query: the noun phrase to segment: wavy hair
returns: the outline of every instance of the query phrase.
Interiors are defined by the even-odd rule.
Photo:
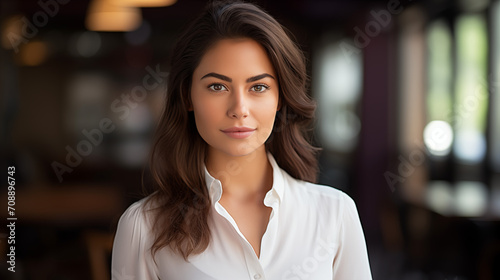
[[[307,129],[313,119],[316,106],[306,92],[307,79],[305,58],[303,54],[284,29],[275,19],[255,5],[238,1],[218,1],[209,3],[204,12],[188,26],[180,36],[172,51],[165,104],[160,122],[157,127],[149,163],[156,191],[149,195],[148,203],[153,205],[153,231],[155,238],[151,250],[153,255],[159,250],[167,246],[187,259],[190,255],[202,253],[208,246],[211,240],[208,218],[211,207],[211,203],[204,176],[204,165],[207,148],[207,144],[198,133],[193,113],[188,110],[190,103],[190,93],[193,73],[208,49],[219,40],[230,38],[251,38],[263,46],[276,71],[279,87],[280,109],[277,114],[271,135],[265,144],[266,150],[274,156],[279,166],[296,179],[315,182],[318,171],[316,153],[318,149],[312,146],[309,142]]]

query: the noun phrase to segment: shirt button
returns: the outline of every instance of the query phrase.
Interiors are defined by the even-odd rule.
[[[261,275],[259,274],[255,274],[254,277],[254,279],[260,279],[261,277]]]

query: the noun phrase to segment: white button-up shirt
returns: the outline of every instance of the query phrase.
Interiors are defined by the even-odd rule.
[[[174,253],[167,247],[157,252],[153,261],[150,249],[155,237],[151,230],[151,221],[145,212],[145,200],[140,200],[129,207],[120,219],[114,242],[112,260],[112,279],[121,280],[148,280],[153,279],[176,280],[301,280],[367,280],[372,279],[367,254],[365,240],[355,204],[346,194],[336,189],[294,179],[278,166],[271,154],[267,154],[273,169],[273,187],[265,196],[264,204],[272,209],[268,225],[261,242],[260,258],[256,255],[251,245],[242,234],[233,218],[219,202],[223,189],[220,181],[214,178],[205,170],[206,183],[211,197],[213,209],[208,220],[212,238],[210,245],[203,253],[190,256],[187,262],[180,256]]]

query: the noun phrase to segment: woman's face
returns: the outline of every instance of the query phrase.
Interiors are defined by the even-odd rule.
[[[263,47],[255,41],[250,39],[224,39],[219,41],[206,52],[193,74],[191,93],[192,107],[198,132],[209,146],[209,152],[224,153],[231,156],[241,156],[250,154],[256,150],[262,148],[272,131],[279,100],[279,88],[274,68]]]

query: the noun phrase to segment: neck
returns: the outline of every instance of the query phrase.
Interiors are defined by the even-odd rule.
[[[209,149],[206,165],[209,172],[213,177],[221,181],[223,189],[223,196],[230,195],[228,196],[245,197],[265,194],[272,186],[272,167],[268,160],[264,145],[249,155],[235,157],[230,155]]]

